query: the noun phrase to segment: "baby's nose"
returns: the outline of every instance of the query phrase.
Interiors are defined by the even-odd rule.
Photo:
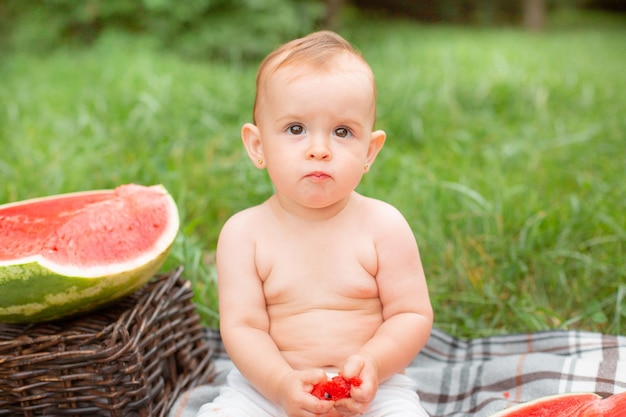
[[[329,139],[325,138],[320,135],[315,135],[317,136],[311,137],[310,144],[307,155],[307,159],[312,159],[327,160],[331,158],[331,153],[329,145]]]

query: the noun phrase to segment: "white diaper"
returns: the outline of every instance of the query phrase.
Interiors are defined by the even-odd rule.
[[[287,417],[286,413],[279,407],[260,394],[241,374],[236,368],[229,373],[227,380],[227,385],[221,388],[219,396],[213,402],[203,405],[200,409],[198,417],[220,416],[237,417]],[[419,397],[415,390],[415,382],[404,374],[396,374],[379,386],[376,397],[368,409],[362,416],[367,417],[429,417],[420,404]],[[336,372],[327,372],[328,377],[338,376]]]

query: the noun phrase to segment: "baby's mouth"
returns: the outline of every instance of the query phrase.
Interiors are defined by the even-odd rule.
[[[314,181],[323,181],[331,178],[331,177],[328,173],[321,171],[313,171],[306,175],[306,179],[307,178]]]

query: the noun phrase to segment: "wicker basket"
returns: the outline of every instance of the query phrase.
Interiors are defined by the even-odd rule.
[[[182,267],[169,274],[159,276],[134,294],[106,308],[70,320],[30,325],[0,324],[0,416],[143,416],[148,417],[165,416],[180,392],[213,379],[214,373],[210,349],[191,300],[192,294],[189,283],[181,279]]]

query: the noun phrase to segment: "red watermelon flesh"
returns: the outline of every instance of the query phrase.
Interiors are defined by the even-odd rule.
[[[338,375],[329,380],[316,384],[311,393],[319,399],[326,400],[331,400],[335,401],[341,399],[350,397],[351,386],[359,386],[362,382],[359,377],[354,377],[347,379],[340,375]]]
[[[149,249],[163,232],[163,228],[169,224],[167,206],[161,200],[168,197],[154,188],[130,184],[119,187],[113,190],[91,191],[31,200],[26,204],[5,205],[0,212],[0,265],[4,261],[14,262],[18,259],[26,259],[37,256],[57,265],[69,264],[78,268],[100,267],[112,263],[119,263],[135,259],[137,255]],[[141,233],[132,233],[140,229]]]
[[[491,416],[494,417],[626,417],[626,392],[623,393],[616,394],[603,399],[595,393],[572,393],[556,395],[544,397],[508,408]]]
[[[626,417],[626,392],[615,394],[600,400],[592,402],[588,408],[582,413],[581,417]]]

